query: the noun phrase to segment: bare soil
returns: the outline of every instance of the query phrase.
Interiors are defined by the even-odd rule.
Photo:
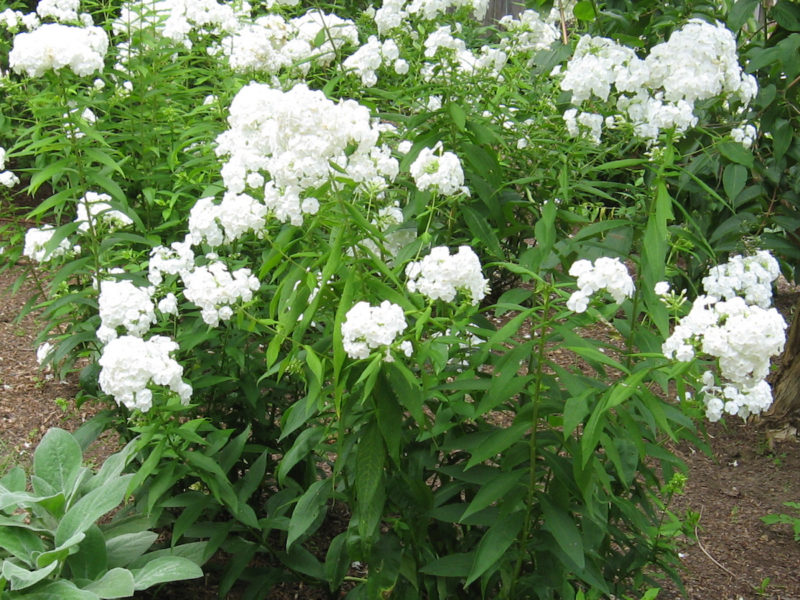
[[[800,600],[800,541],[795,541],[790,525],[766,525],[761,517],[773,513],[792,513],[783,502],[800,502],[800,444],[796,435],[790,433],[771,448],[764,431],[758,424],[731,420],[726,423],[708,425],[709,444],[714,454],[710,457],[686,444],[672,449],[689,464],[690,474],[685,493],[669,508],[680,515],[689,511],[699,514],[696,540],[687,539],[682,543],[685,595],[671,585],[665,584],[658,598],[662,600],[685,598],[692,600]],[[74,378],[61,382],[38,369],[33,342],[37,328],[34,315],[17,322],[17,315],[34,288],[29,280],[16,295],[7,291],[21,271],[0,272],[0,472],[15,463],[27,464],[33,449],[45,431],[53,425],[74,430],[91,415],[93,408],[77,409],[71,401],[78,389]],[[175,590],[162,589],[154,598],[193,598],[197,600],[216,597],[213,581],[185,582]],[[293,598],[325,598],[324,593],[293,583],[272,591],[269,597],[278,600]],[[779,305],[792,306],[796,297],[779,298]]]

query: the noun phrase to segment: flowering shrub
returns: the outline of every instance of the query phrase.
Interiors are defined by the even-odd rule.
[[[286,568],[338,593],[347,577],[354,597],[574,597],[579,593],[625,595],[650,584],[654,569],[674,576],[680,520],[667,509],[682,464],[660,446],[665,438],[695,440],[692,417],[758,414],[770,401],[763,383],[770,357],[780,350],[783,328],[768,303],[778,264],[765,252],[710,269],[705,293],[672,329],[663,281],[681,282],[678,264],[705,270],[718,259],[713,237],[697,222],[714,212],[680,204],[686,178],[717,196],[740,189],[738,168],[718,182],[694,174],[694,144],[740,157],[753,142],[747,119],[757,85],[739,66],[733,34],[720,23],[686,18],[642,55],[599,29],[568,41],[586,7],[525,12],[483,28],[487,1],[392,0],[362,8],[271,3],[160,0],[107,7],[103,2],[40,2],[36,14],[3,12],[10,72],[3,112],[20,116],[0,122],[2,156],[25,187],[12,182],[6,197],[45,196],[26,218],[40,220],[2,254],[6,262],[48,263],[41,359],[66,371],[81,360],[82,400],[108,401],[117,411],[107,420],[126,438],[139,434],[132,490],[138,503],[163,515],[174,539],[195,538],[234,556],[222,578],[224,595],[238,578],[262,596]],[[333,504],[343,506],[347,524],[335,529],[322,557],[316,535]],[[608,343],[585,338],[580,331],[599,322],[609,329]],[[769,333],[756,341],[736,336],[755,322]],[[270,566],[253,573],[246,566],[260,554]],[[347,573],[354,561],[367,565],[365,578]],[[555,359],[554,347],[571,355],[570,365]],[[675,379],[681,398],[664,397]],[[694,384],[699,400],[684,394]]]

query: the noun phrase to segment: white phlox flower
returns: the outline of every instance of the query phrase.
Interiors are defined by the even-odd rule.
[[[101,325],[97,332],[98,339],[103,343],[107,343],[118,336],[117,329],[123,327],[129,336],[142,337],[149,331],[151,325],[156,323],[156,319],[152,295],[154,291],[153,287],[143,288],[139,287],[127,280],[114,281],[110,280],[100,281],[100,289],[98,301],[98,306]]]
[[[45,225],[40,228],[32,228],[27,230],[24,243],[23,255],[37,262],[42,263],[71,252],[75,252],[79,251],[79,247],[74,245],[66,238],[62,239],[56,247],[48,252],[46,246],[54,236],[56,230],[51,226]]]
[[[772,401],[771,390],[765,379],[769,372],[771,358],[783,352],[787,325],[781,314],[774,308],[769,307],[771,296],[771,283],[778,275],[778,264],[768,252],[762,251],[746,259],[736,255],[728,263],[713,268],[703,282],[706,291],[715,295],[699,296],[686,316],[682,318],[662,346],[662,352],[667,358],[688,362],[701,353],[716,360],[722,384],[717,386],[712,372],[704,374],[703,387],[708,419],[713,421],[718,420],[723,412],[746,417],[751,414],[757,414],[768,408]]]
[[[615,302],[620,303],[633,296],[635,289],[634,283],[626,267],[618,258],[601,257],[592,262],[588,260],[582,259],[573,263],[569,270],[570,275],[577,278],[576,282],[578,290],[571,295],[567,302],[567,308],[577,313],[585,312],[592,294],[600,290],[605,290],[614,298]]]
[[[173,242],[170,247],[160,246],[154,248],[151,252],[148,267],[148,279],[152,285],[157,286],[163,282],[163,273],[173,275],[178,274],[182,276],[187,275],[195,267],[195,255],[192,249],[194,241],[190,234],[182,242]]]
[[[85,232],[90,229],[90,224],[96,226],[99,221],[104,223],[111,229],[115,229],[133,224],[132,219],[122,212],[112,208],[110,204],[111,198],[108,194],[100,193],[89,191],[78,201],[75,222],[79,224],[78,231]]]
[[[396,42],[392,39],[388,39],[382,42],[375,36],[370,36],[367,42],[363,45],[353,54],[345,59],[343,65],[346,70],[351,71],[361,78],[362,84],[366,87],[373,87],[377,82],[377,71],[382,65],[392,64],[396,66],[399,59],[399,49]]]
[[[220,204],[215,204],[212,197],[201,198],[190,211],[189,220],[189,228],[190,234],[195,244],[204,242],[213,247],[234,241],[249,231],[260,233],[264,226],[268,207],[263,203],[248,194],[226,192]],[[249,175],[258,175],[257,172]]]
[[[252,173],[261,173],[267,181],[263,188],[264,203],[268,212],[282,222],[301,225],[305,214],[315,214],[320,208],[319,202],[309,190],[318,187],[328,181],[332,174],[331,163],[337,165],[337,176],[347,176],[366,192],[381,193],[397,175],[399,167],[388,146],[380,143],[380,135],[392,127],[372,120],[368,109],[351,99],[333,103],[321,91],[311,90],[304,84],[298,84],[286,93],[264,84],[252,83],[238,92],[230,107],[229,129],[217,138],[217,156],[228,158],[220,170],[227,190],[233,194],[243,194]],[[222,241],[221,233],[213,233],[212,221],[218,217],[204,211],[213,211],[211,201],[206,199],[204,209],[198,211],[197,222],[208,228],[210,234],[202,234],[213,245]],[[252,208],[253,217],[260,220],[260,214]]]
[[[18,34],[14,37],[13,46],[9,54],[9,66],[17,73],[25,72],[29,77],[39,77],[51,69],[57,71],[68,66],[77,76],[86,76],[103,69],[105,55],[108,48],[108,36],[101,27],[79,27],[54,23],[47,23],[32,31]]]
[[[37,5],[36,10],[39,17],[43,19],[50,17],[58,21],[78,21],[78,11],[80,7],[80,0],[40,0]]]
[[[178,350],[178,343],[164,336],[154,336],[148,340],[132,336],[121,336],[109,342],[103,349],[99,361],[101,368],[98,380],[100,387],[105,393],[113,396],[115,401],[131,410],[146,412],[152,407],[152,392],[149,385],[165,386],[180,396],[182,403],[187,404],[191,398],[192,387],[183,381],[183,368],[169,354]]]
[[[36,353],[36,357],[37,363],[41,366],[52,352],[55,348],[49,342],[45,342],[38,346]]]
[[[516,18],[511,15],[506,15],[499,20],[498,24],[512,35],[501,38],[501,48],[509,55],[530,55],[528,65],[532,67],[534,53],[548,48],[559,39],[558,29],[551,23],[545,22],[536,10],[528,9],[519,14]]]
[[[443,152],[441,141],[432,148],[423,148],[410,167],[410,172],[418,189],[424,191],[430,189],[443,195],[453,195],[464,191],[464,175],[460,160],[453,152]]]
[[[772,284],[780,274],[780,269],[777,260],[767,251],[762,250],[751,256],[744,257],[737,255],[730,258],[727,263],[711,268],[708,275],[702,281],[704,288],[708,294],[719,298],[730,299],[739,295],[749,304],[754,304],[763,308],[768,308],[772,302]]]
[[[572,103],[579,106],[593,97],[615,103],[616,118],[631,123],[637,136],[651,143],[657,139],[661,132],[670,130],[679,135],[698,124],[694,108],[697,101],[715,98],[734,98],[745,108],[757,94],[758,86],[754,77],[744,73],[739,63],[734,35],[720,23],[714,25],[698,19],[694,19],[672,34],[668,40],[653,47],[644,59],[639,58],[633,50],[607,38],[584,36],[579,40],[574,55],[562,72],[561,89],[572,92]],[[745,145],[752,142],[754,130],[741,129],[731,133],[733,137]]]
[[[6,159],[6,149],[0,146],[0,185],[11,188],[19,183],[19,179],[11,170],[4,171]]]
[[[392,358],[389,351],[397,336],[403,332],[407,326],[403,310],[400,306],[385,300],[378,306],[371,306],[368,302],[362,301],[353,306],[345,315],[345,319],[341,326],[342,342],[347,355],[355,359],[363,359],[368,357],[373,350],[381,348],[386,350],[385,360],[391,362]],[[410,343],[404,342],[399,349],[409,357],[412,349]]]
[[[233,310],[231,305],[239,301],[248,302],[252,299],[254,291],[258,290],[260,286],[258,278],[254,276],[248,268],[240,268],[231,273],[226,265],[218,260],[207,265],[195,267],[192,271],[181,275],[184,286],[184,297],[198,306],[201,310],[201,316],[205,323],[213,327],[218,327],[220,320],[224,321],[230,319],[233,314]]]
[[[446,302],[453,302],[459,292],[463,292],[474,306],[485,297],[489,290],[488,280],[483,276],[479,258],[469,246],[461,246],[456,253],[451,255],[447,247],[441,246],[432,248],[429,254],[420,261],[407,264],[404,272],[408,278],[407,287],[411,292],[419,292],[432,300],[440,299]]]

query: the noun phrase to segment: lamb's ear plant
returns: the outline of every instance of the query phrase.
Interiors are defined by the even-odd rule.
[[[150,519],[126,510],[126,493],[133,475],[123,473],[134,452],[135,442],[130,443],[121,451],[108,457],[96,471],[84,466],[82,447],[74,436],[65,430],[53,428],[46,433],[34,453],[32,471],[29,478],[21,466],[14,467],[0,479],[0,596],[3,600],[57,598],[88,600],[132,597],[136,591],[167,582],[201,577],[202,544],[179,546],[163,551],[151,549],[160,534],[149,530]]]

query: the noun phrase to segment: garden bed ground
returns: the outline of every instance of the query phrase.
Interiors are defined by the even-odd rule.
[[[730,600],[767,598],[775,600],[800,600],[800,542],[794,541],[790,526],[767,526],[760,518],[768,513],[789,512],[782,503],[800,501],[800,443],[795,435],[769,449],[763,430],[731,418],[727,425],[715,424],[708,427],[709,442],[715,456],[709,457],[687,445],[673,449],[689,464],[690,476],[686,491],[670,509],[679,513],[690,510],[700,514],[697,541],[686,541],[682,548],[687,597],[691,600]],[[6,290],[21,273],[7,270],[0,274],[0,472],[18,460],[25,464],[37,442],[49,427],[76,428],[92,413],[92,407],[76,409],[70,400],[78,389],[74,381],[61,382],[38,371],[33,344],[36,328],[34,318],[30,316],[17,323],[15,319],[33,289],[33,282],[27,281],[18,294],[10,295]],[[211,582],[198,581],[181,584],[179,596],[163,589],[158,598],[215,598]],[[269,596],[276,599],[325,597],[310,590],[295,587],[280,590]],[[658,599],[670,600],[682,597],[673,587],[665,586]],[[779,306],[792,306],[794,297],[779,298]]]

